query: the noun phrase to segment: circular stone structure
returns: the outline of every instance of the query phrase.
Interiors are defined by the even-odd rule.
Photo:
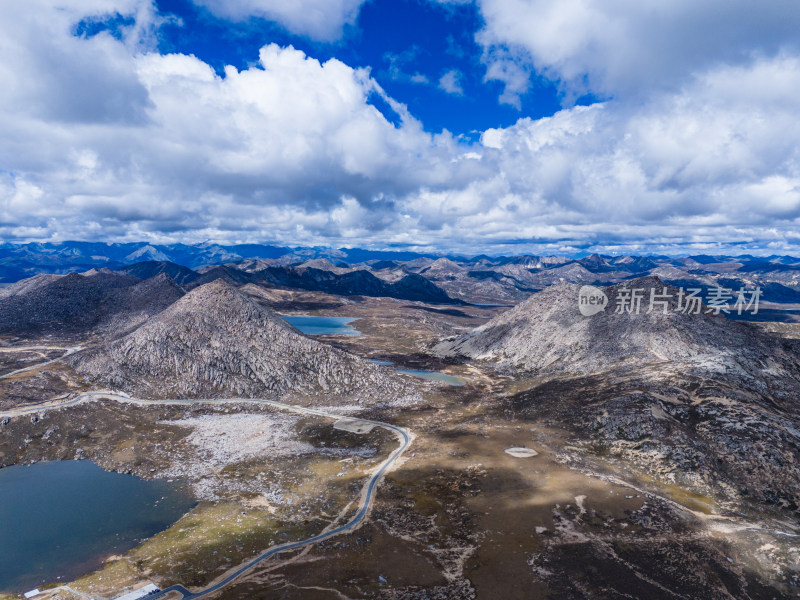
[[[538,455],[538,452],[530,448],[524,447],[512,447],[505,449],[505,453],[517,458],[524,458],[536,456]]]

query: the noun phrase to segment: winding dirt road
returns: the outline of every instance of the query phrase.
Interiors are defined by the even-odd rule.
[[[179,592],[185,600],[192,600],[208,596],[217,592],[276,554],[308,546],[355,529],[363,523],[368,514],[374,499],[377,486],[383,476],[409,447],[414,436],[408,429],[378,421],[353,418],[393,432],[401,444],[386,460],[376,467],[360,495],[358,509],[348,522],[335,528],[333,523],[321,533],[306,539],[272,547],[205,588],[192,591],[178,584],[169,587],[149,597],[154,599],[162,597],[171,592]],[[47,410],[59,410],[85,403],[102,400],[108,400],[141,406],[203,404],[265,404],[284,410],[338,420],[342,418],[343,414],[335,414],[315,409],[292,405],[266,399],[248,399],[244,398],[224,399],[178,400],[149,401],[132,398],[117,392],[98,391],[85,393],[69,400],[48,402],[7,411],[0,411],[0,419],[34,414]]]
[[[6,374],[0,375],[0,379],[2,379],[49,365],[59,361],[83,349],[82,347],[72,347],[68,348],[37,346],[28,346],[30,347],[8,348],[0,349],[0,352],[19,352],[35,350],[55,350],[64,349],[67,351],[63,355],[48,361],[12,371]]]

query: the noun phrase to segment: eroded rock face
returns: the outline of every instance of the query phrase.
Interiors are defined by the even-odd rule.
[[[74,356],[70,362],[78,372],[97,384],[124,390],[145,398],[184,397],[279,397],[289,392],[320,396],[356,396],[360,399],[390,400],[403,394],[405,389],[402,383],[368,361],[304,336],[272,312],[260,306],[223,281],[217,280],[194,290],[123,338]]]

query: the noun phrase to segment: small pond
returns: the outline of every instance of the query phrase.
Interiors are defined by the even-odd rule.
[[[399,373],[407,374],[419,378],[431,380],[453,386],[462,386],[466,384],[466,380],[460,377],[438,372],[430,371],[407,369],[398,369]]]
[[[348,323],[358,319],[345,317],[309,316],[280,315],[283,319],[303,333],[307,335],[346,335],[357,336],[362,334]]]
[[[397,372],[424,379],[431,380],[457,387],[464,386],[468,380],[463,378],[439,372],[422,370],[408,369],[396,369]],[[384,366],[393,366],[395,363],[391,361],[375,359],[368,359],[374,364]]]

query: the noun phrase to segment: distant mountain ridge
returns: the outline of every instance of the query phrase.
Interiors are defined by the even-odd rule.
[[[81,272],[97,267],[119,268],[132,263],[146,260],[167,261],[193,269],[206,265],[216,265],[250,259],[278,259],[287,256],[290,263],[298,263],[311,259],[326,258],[334,262],[342,260],[350,264],[373,260],[405,260],[434,255],[404,251],[380,251],[360,249],[336,249],[303,247],[295,248],[266,244],[239,244],[227,245],[211,243],[162,245],[142,242],[110,243],[100,242],[67,241],[61,242],[0,243],[0,282],[11,283],[41,273],[58,273]]]
[[[179,285],[186,285],[196,280],[200,276],[196,272],[186,267],[167,261],[142,261],[119,269],[120,272],[142,279],[147,279],[163,273],[168,276]]]
[[[197,285],[221,276],[240,283],[257,279],[275,285],[347,295],[375,295],[435,302],[449,302],[444,296],[469,303],[516,304],[538,291],[559,282],[601,285],[613,284],[652,274],[677,285],[695,283],[705,290],[718,285],[729,287],[759,286],[765,289],[765,301],[800,304],[800,258],[783,255],[766,256],[697,255],[678,257],[593,254],[573,257],[524,254],[515,256],[464,256],[391,250],[383,251],[352,248],[289,247],[265,244],[222,245],[213,243],[160,245],[141,242],[128,243],[61,242],[57,243],[0,244],[0,285],[12,283],[42,273],[63,274],[101,268],[121,270],[141,278],[153,273],[152,266],[136,266],[145,263],[171,263],[168,274],[180,285]],[[422,277],[439,289],[428,286],[415,276]],[[208,273],[215,267],[228,269]]]
[[[446,304],[460,303],[461,301],[452,299],[441,289],[427,279],[417,274],[407,274],[395,282],[386,282],[365,269],[337,269],[342,273],[310,267],[270,266],[254,271],[245,271],[233,265],[223,265],[211,267],[198,272],[170,263],[150,261],[124,267],[119,271],[143,278],[165,273],[189,289],[220,279],[238,287],[250,283],[293,288],[342,295],[357,295],[379,297],[388,297],[406,300]]]

